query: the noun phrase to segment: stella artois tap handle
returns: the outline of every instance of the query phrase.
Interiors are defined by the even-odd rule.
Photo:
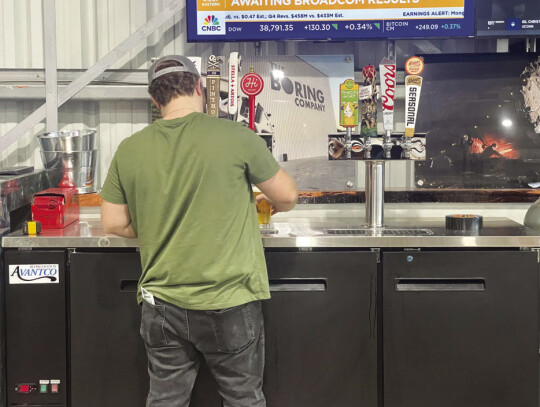
[[[240,68],[241,61],[241,57],[238,52],[231,52],[229,56],[229,64],[228,87],[228,113],[232,116],[233,120],[236,120],[238,109],[238,79]]]
[[[250,72],[242,77],[240,84],[241,89],[243,93],[247,95],[249,99],[249,128],[255,131],[255,97],[262,92],[264,85],[262,77],[254,72],[254,68],[251,66]]]

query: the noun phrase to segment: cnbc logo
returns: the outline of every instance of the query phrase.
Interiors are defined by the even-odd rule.
[[[197,12],[197,35],[206,35],[210,36],[221,35],[226,35],[226,13],[222,11],[216,11],[211,14],[207,11],[205,12]]]
[[[219,25],[219,20],[213,15],[209,16],[207,16],[204,21],[204,25],[206,26],[210,25],[217,26]]]
[[[222,27],[218,18],[214,15],[208,15],[204,20],[201,30],[204,32],[208,32],[217,33],[222,31]]]

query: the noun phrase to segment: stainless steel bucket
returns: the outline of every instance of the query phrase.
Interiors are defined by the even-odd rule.
[[[90,151],[78,151],[74,152],[56,151],[41,151],[41,156],[46,169],[59,168],[66,169],[70,169],[95,166],[97,155],[97,150],[92,150]]]
[[[95,146],[96,130],[86,130],[84,131],[76,130],[64,131],[44,133],[37,136],[42,151],[46,152],[61,151],[68,152],[89,151],[94,150]]]
[[[95,149],[96,141],[96,130],[70,130],[68,131],[61,131],[44,133],[37,136],[41,149],[41,155],[44,166],[48,171],[51,186],[55,187],[59,186],[60,181],[66,176],[71,180],[80,193],[89,193],[94,192],[98,189],[95,183],[95,171],[98,151]]]
[[[78,190],[79,193],[90,193],[96,191],[95,178],[95,171],[98,152],[96,149],[89,151],[77,151],[73,152],[57,151],[41,151],[41,156],[45,167],[48,171],[51,184],[56,187],[65,175],[69,178]]]

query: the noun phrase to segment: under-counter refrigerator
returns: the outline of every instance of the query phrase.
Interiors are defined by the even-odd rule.
[[[139,254],[135,249],[81,248],[77,249],[9,248],[4,252],[3,286],[5,291],[6,393],[8,407],[143,407],[148,389],[147,362],[143,343],[139,335],[140,309],[135,296],[137,283],[141,270]],[[377,342],[378,338],[377,294],[378,254],[367,250],[326,250],[310,252],[279,250],[266,252],[272,299],[263,302],[266,338],[265,392],[269,407],[376,407],[378,402]],[[196,383],[190,407],[221,407],[221,400],[214,382],[203,363]]]
[[[384,407],[538,407],[538,316],[539,252],[514,250],[476,250],[397,251],[383,253],[382,260],[384,273],[383,304]]]

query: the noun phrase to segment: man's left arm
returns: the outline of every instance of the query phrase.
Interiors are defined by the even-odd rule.
[[[103,228],[106,233],[128,238],[137,238],[136,234],[133,228],[127,204],[115,204],[103,200],[101,208],[101,219]]]
[[[124,190],[121,184],[118,163],[118,153],[122,146],[122,142],[114,156],[101,192],[101,196],[103,200],[101,208],[101,219],[103,228],[105,232],[123,237],[132,238],[137,237],[133,227]]]

